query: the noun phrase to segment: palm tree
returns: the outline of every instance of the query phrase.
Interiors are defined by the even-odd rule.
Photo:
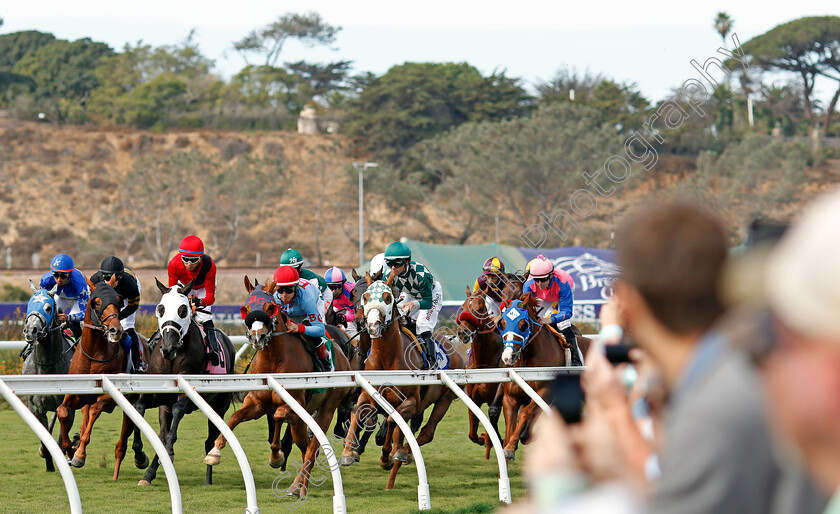
[[[723,39],[724,47],[726,47],[726,37],[731,30],[733,24],[732,20],[728,14],[722,11],[717,13],[717,15],[714,20],[713,26]]]

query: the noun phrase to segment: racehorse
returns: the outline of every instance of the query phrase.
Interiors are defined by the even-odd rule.
[[[247,335],[249,342],[257,351],[250,367],[251,373],[313,373],[316,369],[315,362],[302,335],[289,333],[285,330],[287,317],[277,306],[271,294],[275,288],[275,281],[269,281],[264,287],[245,276],[244,281],[249,298],[241,310],[248,330]],[[274,428],[270,431],[271,445],[269,465],[277,469],[285,463],[287,455],[281,451],[280,438],[282,422],[291,425],[294,442],[302,452],[302,467],[286,493],[297,496],[306,496],[310,475],[320,444],[317,438],[308,436],[306,425],[276,392],[268,391],[250,391],[245,398],[241,408],[230,417],[228,425],[232,431],[240,422],[261,418],[264,414],[274,418]],[[311,413],[322,430],[327,429],[339,404],[347,394],[347,390],[342,388],[330,388],[322,391],[309,393],[305,390],[289,390],[290,394]],[[219,464],[222,449],[227,445],[224,435],[220,435],[203,461],[209,465]],[[333,345],[335,371],[349,371],[349,363],[339,345]]]
[[[119,318],[119,298],[115,290],[107,283],[99,282],[95,284],[88,283],[92,292],[85,314],[81,339],[78,343],[69,370],[69,374],[99,374],[120,373],[126,370],[129,358],[128,353],[122,344],[123,332]],[[117,403],[107,394],[100,395],[92,394],[83,395],[67,394],[56,412],[60,422],[63,451],[69,456],[72,454],[71,465],[75,467],[84,467],[86,456],[86,448],[90,441],[93,425],[103,411],[111,413]],[[81,438],[74,452],[68,434],[71,422],[70,411],[82,407],[83,419],[80,429]],[[119,442],[114,452],[117,462],[121,462],[125,454],[125,447],[120,448]],[[135,454],[135,464],[141,468],[149,461]],[[126,422],[133,428],[131,420],[124,416],[123,430],[126,430]],[[119,469],[115,469],[115,480]]]
[[[527,293],[511,303],[503,312],[498,323],[504,343],[501,360],[504,365],[510,367],[566,366],[566,357],[555,337],[545,326],[538,321],[536,313],[537,301],[532,295]],[[506,426],[504,445],[505,457],[509,460],[514,460],[518,442],[526,439],[525,434],[529,424],[538,413],[538,407],[531,397],[514,382],[505,382],[504,387],[503,407]],[[530,382],[529,385],[544,399],[550,399],[550,382]]]
[[[502,338],[496,327],[496,321],[488,310],[485,301],[485,292],[479,291],[468,296],[462,305],[456,317],[460,340],[471,342],[471,349],[466,369],[499,368],[503,348]],[[501,403],[503,392],[502,384],[493,383],[467,384],[463,390],[480,408],[485,402],[489,406],[488,410],[489,418],[499,436],[498,422],[501,412]],[[470,426],[469,439],[477,444],[485,446],[488,460],[492,443],[486,432],[477,436],[478,419],[472,411],[468,411]]]
[[[37,289],[31,281],[30,286],[34,294],[28,301],[23,333],[27,348],[23,351],[28,353],[22,367],[22,375],[47,374],[67,374],[72,360],[73,341],[68,339],[63,333],[57,317],[55,299],[46,289]],[[64,395],[32,395],[25,398],[28,407],[48,431],[52,432],[52,426],[48,425],[46,412],[56,410],[63,400]],[[47,472],[55,472],[55,467],[51,456],[42,442],[38,453],[45,459]],[[70,410],[68,423],[72,425],[76,410]]]
[[[156,285],[163,295],[155,310],[160,336],[158,344],[149,353],[149,374],[202,374],[207,372],[209,360],[199,325],[195,322],[188,295],[192,287],[192,283],[177,287],[168,288],[156,279]],[[147,408],[159,407],[160,437],[170,455],[174,457],[174,448],[179,424],[185,415],[199,409],[185,394],[141,394],[133,406],[143,415]],[[225,374],[233,373],[235,350],[230,338],[220,330],[216,330],[216,337],[221,346]],[[219,416],[223,417],[231,402],[233,393],[208,393],[201,395]],[[156,476],[159,465],[159,458],[156,454],[138,485],[150,485]],[[208,435],[205,441],[205,452],[209,451],[221,431],[208,419]],[[207,465],[205,485],[212,485],[212,466]],[[120,436],[124,444],[128,434],[124,433]]]
[[[365,363],[365,370],[417,370],[424,368],[424,359],[413,338],[406,334],[399,325],[395,294],[391,287],[395,275],[390,276],[388,282],[373,281],[369,274],[365,276],[369,287],[362,296],[363,312],[367,331],[371,339],[371,351]],[[455,396],[453,392],[441,384],[428,386],[422,398],[420,386],[389,387],[380,389],[380,393],[399,413],[404,419],[420,418],[425,410],[434,403],[434,408],[416,440],[420,446],[432,441],[436,427],[450,406]],[[411,448],[403,445],[403,434],[393,419],[388,417],[388,428],[379,464],[390,473],[386,489],[393,489],[397,473],[402,463],[410,462]],[[373,416],[364,416],[361,421],[363,409],[381,411],[370,395],[362,391],[353,414],[340,461],[340,465],[352,465],[357,459],[354,437],[359,423],[368,423]],[[463,369],[463,358],[455,352],[448,340],[440,344],[450,360],[451,368]]]

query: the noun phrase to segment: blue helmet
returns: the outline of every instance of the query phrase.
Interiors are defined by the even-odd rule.
[[[69,256],[65,254],[57,254],[51,261],[50,268],[53,272],[70,273],[74,268],[74,264],[73,259]]]

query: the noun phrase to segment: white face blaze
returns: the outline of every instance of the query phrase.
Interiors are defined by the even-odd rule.
[[[513,357],[514,351],[511,346],[506,346],[502,354],[502,360],[505,366],[510,366],[513,364]]]
[[[382,326],[390,323],[393,311],[394,297],[390,287],[381,281],[373,282],[363,296],[362,302],[365,316],[367,321],[368,331],[371,336],[375,338],[381,336]]]

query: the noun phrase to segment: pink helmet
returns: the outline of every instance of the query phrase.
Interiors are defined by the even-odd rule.
[[[531,261],[529,268],[530,277],[535,278],[543,278],[553,274],[554,267],[551,261],[542,255],[540,255]]]

